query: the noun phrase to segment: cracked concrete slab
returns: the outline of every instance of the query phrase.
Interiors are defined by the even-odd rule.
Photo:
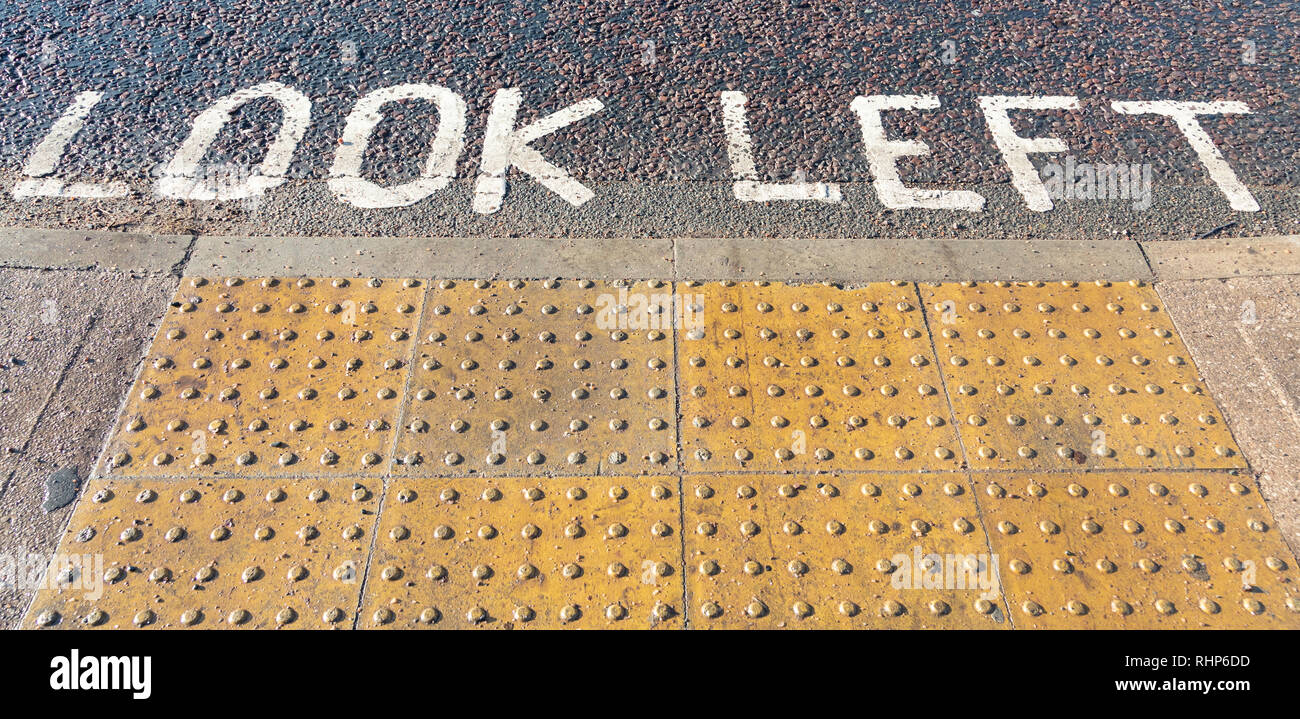
[[[1300,276],[1281,276],[1166,282],[1156,285],[1253,470],[1269,505],[1293,551],[1300,550]]]
[[[0,228],[0,267],[56,269],[97,269],[154,273],[166,272],[185,259],[192,236],[142,233],[48,229]]]
[[[11,391],[1,396],[5,443],[18,451],[0,456],[0,553],[11,556],[50,555],[76,502],[45,512],[47,479],[60,470],[73,468],[83,480],[88,476],[146,348],[178,280],[171,276],[144,277],[127,273],[48,272],[4,270],[0,272],[0,295],[10,298],[0,308],[5,318],[28,319],[16,332],[0,332],[0,356],[24,355],[31,360],[18,368],[26,372],[3,377]],[[0,628],[15,625],[30,599],[31,588],[0,587]],[[57,298],[57,322],[45,325],[38,315],[46,298]],[[43,339],[29,342],[30,332]]]
[[[1253,276],[1266,276],[1300,274],[1300,235],[1238,238],[1226,238],[1147,242],[1142,242],[1142,248],[1159,278],[1166,281]]]
[[[84,285],[79,291],[67,292],[70,282],[74,288],[92,278],[32,270],[0,270],[0,457],[17,453],[24,443],[46,400],[65,368],[88,324],[92,305],[97,301]]]

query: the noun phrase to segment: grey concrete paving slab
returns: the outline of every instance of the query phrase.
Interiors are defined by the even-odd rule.
[[[53,269],[88,269],[92,268],[153,273],[166,272],[184,259],[192,236],[145,233],[14,228],[0,229],[0,267],[23,267]]]
[[[454,238],[260,237],[200,236],[184,273],[195,276],[264,275],[370,276],[389,277],[506,277],[669,278],[673,273],[671,240],[664,239],[630,239]]]
[[[6,435],[17,451],[0,459],[0,555],[47,555],[54,550],[74,503],[47,513],[43,508],[47,481],[58,469],[73,468],[84,485],[147,346],[178,280],[170,276],[146,277],[124,273],[44,272],[8,270],[1,277],[24,275],[24,280],[57,297],[63,322],[76,330],[60,345],[62,353],[38,361],[52,365],[54,381],[45,385],[44,394],[9,403],[0,413],[7,420],[14,412],[31,419],[23,435]],[[16,623],[30,598],[30,589],[0,587],[0,628]],[[28,295],[39,308],[43,294]],[[16,351],[0,344],[0,353]]]
[[[782,238],[750,239],[705,239],[687,238],[676,241],[677,263],[682,277],[698,279],[735,279],[760,278],[792,280],[874,281],[892,279],[919,281],[965,280],[1014,280],[1149,279],[1151,274],[1136,242],[1117,240],[1031,240],[863,239],[804,239]]]
[[[72,276],[33,270],[0,269],[0,457],[11,454],[23,444],[47,399],[61,376],[85,330],[97,299],[84,287],[80,293],[67,293],[69,282],[75,286],[91,280],[91,276]]]
[[[1101,276],[1118,279],[1149,279],[1151,274],[1136,242],[1121,240],[1007,240],[728,238],[639,239],[465,238],[232,237],[216,235],[199,237],[185,273],[195,275],[292,275],[299,274],[364,276],[549,277],[729,279],[772,278],[818,280],[1079,279]]]
[[[515,236],[441,237],[171,235],[94,230],[62,231],[8,228],[0,236],[11,238],[10,259],[14,266],[39,268],[109,268],[115,262],[146,272],[181,270],[194,274],[308,274],[450,276],[561,276],[732,279],[783,275],[793,279],[854,281],[899,278],[927,281],[970,279],[1073,279],[1096,276],[1169,280],[1300,274],[1300,234],[1159,241],[1033,237],[1027,239],[884,237],[814,238],[792,236],[639,238]]]
[[[1296,274],[1300,274],[1300,235],[1283,236],[1239,237],[1150,242],[1143,242],[1142,246],[1156,275],[1163,280],[1201,279]]]
[[[1260,486],[1293,551],[1300,550],[1300,276],[1164,282],[1156,285],[1245,455],[1259,479]]]

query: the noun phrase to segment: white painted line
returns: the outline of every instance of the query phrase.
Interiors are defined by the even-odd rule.
[[[1212,180],[1227,197],[1233,210],[1249,212],[1259,211],[1261,207],[1233,171],[1220,151],[1196,119],[1196,115],[1237,114],[1250,114],[1251,110],[1245,103],[1229,101],[1202,102],[1155,101],[1115,101],[1111,103],[1113,110],[1123,114],[1155,114],[1170,117],[1191,146]]]
[[[447,88],[428,84],[403,84],[374,91],[362,97],[349,115],[330,172],[329,187],[337,199],[352,205],[370,209],[409,206],[446,187],[455,175],[457,161],[463,151],[466,120],[466,104],[461,97]],[[383,117],[383,104],[417,98],[433,101],[437,108],[439,127],[429,149],[429,155],[419,179],[386,188],[360,177],[364,155],[374,129]]]
[[[883,127],[882,112],[888,110],[919,109],[938,109],[941,101],[934,95],[874,95],[857,97],[851,104],[851,109],[858,115],[863,135],[865,150],[877,195],[884,206],[891,209],[905,209],[912,208],[981,211],[986,200],[976,192],[909,188],[903,185],[896,163],[897,158],[907,156],[925,156],[931,153],[930,147],[920,140],[893,141],[887,138]]]
[[[513,87],[496,91],[488,118],[479,177],[473,202],[474,211],[481,214],[491,214],[500,210],[506,190],[506,176],[510,167],[514,166],[576,207],[594,198],[594,193],[562,169],[546,161],[539,151],[529,146],[531,142],[602,110],[605,106],[598,99],[590,98],[568,106],[520,128],[514,128],[522,98],[521,92]]]
[[[1052,210],[1053,204],[1040,176],[1028,158],[1029,153],[1066,152],[1068,148],[1064,141],[1057,138],[1025,138],[1015,134],[1007,111],[1014,109],[1037,110],[1054,110],[1079,109],[1078,98],[1073,96],[980,96],[978,100],[994,140],[1012,175],[1012,184],[1021,193],[1030,209],[1041,212]]]
[[[800,201],[811,200],[827,202],[840,202],[842,198],[839,186],[834,183],[817,183],[797,182],[785,184],[760,182],[753,156],[752,141],[747,126],[745,109],[746,97],[742,92],[725,91],[719,94],[723,111],[723,124],[728,143],[727,151],[734,180],[733,191],[736,198],[742,202],[789,201]]]
[[[329,172],[328,185],[337,201],[369,209],[408,207],[449,186],[466,143],[466,100],[447,88],[429,84],[404,84],[376,90],[360,98],[348,115]],[[226,95],[194,118],[190,133],[161,172],[153,191],[161,198],[222,201],[257,197],[284,183],[293,156],[311,121],[312,101],[297,89],[275,82],[267,82]],[[487,215],[501,210],[511,167],[515,167],[577,208],[593,198],[595,193],[564,169],[549,163],[530,143],[604,110],[601,100],[585,99],[516,129],[522,94],[517,88],[497,90],[487,120],[480,168],[471,205],[474,212]],[[850,106],[858,118],[875,192],[885,208],[982,212],[987,202],[977,191],[910,188],[903,183],[898,167],[898,158],[928,156],[932,149],[922,140],[891,140],[884,130],[883,115],[887,111],[939,109],[941,101],[936,95],[873,95],[856,97]],[[1009,115],[1012,110],[1078,110],[1077,96],[979,96],[978,103],[1015,187],[1031,210],[1041,212],[1053,209],[1052,197],[1075,198],[1074,156],[1046,168],[1046,182],[1029,159],[1031,154],[1068,152],[1066,142],[1055,137],[1027,138],[1016,134]],[[387,103],[421,98],[436,103],[438,125],[419,178],[387,187],[360,177],[365,156]],[[54,174],[69,146],[103,96],[101,92],[81,92],[33,149],[22,170],[26,176],[11,188],[13,197],[112,198],[132,194],[127,182],[66,182]],[[803,176],[786,183],[760,181],[746,115],[747,96],[734,90],[719,93],[734,198],[741,202],[796,201],[843,202],[840,183],[808,182]],[[1243,102],[1114,101],[1110,106],[1119,114],[1158,114],[1172,119],[1234,211],[1254,212],[1261,208],[1197,119],[1202,115],[1252,113]],[[262,161],[253,168],[204,164],[204,159],[238,108],[261,98],[277,102],[283,117]],[[1127,166],[1128,190],[1121,192],[1122,173],[1111,175],[1107,197],[1138,195],[1133,207],[1146,210],[1150,196],[1149,165]],[[1130,169],[1141,166],[1140,177]]]
[[[50,177],[55,171],[73,137],[81,130],[89,113],[103,98],[102,92],[83,92],[76,95],[73,102],[54,124],[46,135],[34,148],[22,171],[30,178],[40,178],[24,180],[16,184],[11,193],[15,199],[39,197],[86,198],[106,198],[126,196],[129,192],[125,183],[116,181],[108,183],[74,183],[67,185],[58,178]]]
[[[258,196],[283,183],[294,151],[310,123],[311,101],[298,90],[276,82],[268,82],[234,92],[220,99],[194,119],[192,131],[165,168],[155,185],[155,193],[162,197],[199,200],[232,200]],[[200,172],[200,164],[222,128],[230,121],[233,111],[257,98],[271,98],[280,105],[282,112],[280,127],[263,160],[249,175],[235,182],[214,184],[206,173]]]

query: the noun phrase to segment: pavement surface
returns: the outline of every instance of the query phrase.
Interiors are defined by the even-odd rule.
[[[129,385],[164,308],[157,300],[168,295],[176,283],[175,278],[118,272],[3,269],[0,273],[0,313],[3,317],[3,367],[0,371],[0,452],[0,522],[5,556],[21,567],[31,560],[39,567],[47,564],[68,519],[72,501],[48,503],[51,477],[68,468],[76,475],[72,499],[78,497],[116,413],[125,386]],[[14,625],[30,600],[29,589],[10,583],[0,587],[0,621]]]
[[[1148,237],[1295,234],[1297,178],[1296,9],[1288,4],[1198,2],[1169,7],[1089,2],[1061,8],[1028,2],[900,3],[775,2],[756,7],[710,3],[674,4],[485,2],[336,3],[306,11],[300,3],[220,1],[182,6],[144,0],[86,3],[74,13],[49,2],[13,2],[0,9],[0,47],[8,57],[0,81],[9,120],[0,129],[0,179],[11,188],[31,177],[63,183],[45,193],[78,198],[5,196],[0,212],[10,225],[240,234],[566,237],[693,236],[1107,238],[1128,232]],[[1050,212],[1036,212],[1010,184],[1012,162],[980,102],[981,96],[1077,97],[1077,109],[1010,110],[1009,134],[1062,141],[1056,151],[1027,156],[1037,169],[1137,165],[1150,173],[1149,196],[1061,191]],[[974,191],[986,199],[983,211],[888,208],[871,180],[878,179],[854,98],[871,95],[934,95],[940,107],[883,112],[882,128],[890,140],[924,141],[932,154],[897,158],[900,177],[912,187]],[[1194,119],[1259,209],[1235,213],[1185,134],[1167,114],[1123,114],[1111,104],[1126,101],[1240,102]],[[510,130],[541,120],[527,143],[553,166],[505,172],[506,190],[491,213],[475,208],[480,172],[499,179]],[[390,187],[429,175],[447,186],[410,188],[405,206],[368,210],[326,184],[332,172]],[[735,179],[764,183],[836,184],[841,200],[741,201],[731,184]],[[357,101],[408,83],[435,86],[455,95],[395,98],[366,123]],[[54,127],[82,93],[100,93],[84,105],[78,132]],[[488,119],[502,89],[519,91],[516,124],[504,103],[493,128]],[[726,120],[722,93],[744,94],[742,122]],[[255,174],[275,187],[253,199],[236,197]],[[543,186],[538,176],[576,180],[586,191]],[[276,82],[275,97],[235,94]],[[36,162],[38,144],[51,136],[56,140]]]
[[[1296,313],[1300,287],[1296,275],[1169,282],[1160,286],[1161,294],[1197,358],[1205,380],[1223,406],[1275,515],[1284,526],[1291,528],[1288,539],[1293,549],[1300,547],[1300,454],[1300,385],[1300,317]]]
[[[1300,11],[1284,3],[18,2],[0,6],[0,626],[1296,626],[1295,554],[1300,551]],[[734,328],[716,324],[729,301],[747,314],[760,292],[792,292],[773,306],[862,306],[856,293],[911,292],[885,307],[878,330],[908,323],[887,313],[910,302],[934,378],[884,373],[894,385],[932,391],[855,417],[879,440],[939,416],[951,438],[866,446],[819,430],[806,408],[807,447],[724,402],[831,383],[833,347],[778,360],[803,364],[793,377],[696,377],[687,327],[660,328],[673,352],[644,357],[636,446],[615,446],[617,434],[577,447],[569,430],[551,445],[523,450],[513,437],[502,464],[480,467],[497,437],[476,437],[479,423],[530,426],[530,415],[464,417],[474,439],[398,440],[413,418],[442,432],[455,413],[463,375],[420,386],[433,308],[515,296],[528,319],[551,278],[576,309],[627,287],[700,294],[706,305],[704,332],[748,331],[766,320],[745,314]],[[165,350],[187,301],[205,310],[230,299],[205,292],[270,291],[233,304],[410,305],[363,396],[369,415],[337,446],[314,430],[247,437],[249,416],[155,416],[136,406],[157,372],[161,387],[216,397],[238,345]],[[971,334],[994,343],[1015,328],[960,326],[971,306],[1153,306],[1163,353],[1190,362],[1153,367],[1097,346],[1114,376],[1046,378],[1057,392],[1015,410],[1037,386],[956,365]],[[942,556],[1002,555],[999,593],[902,592],[876,563],[932,541]],[[575,540],[571,550],[541,539],[534,564],[542,590],[516,566],[516,545],[477,554],[485,527]],[[702,527],[754,524],[769,544],[757,569]],[[120,591],[107,586],[108,605],[68,598],[64,579],[117,572]],[[143,452],[122,434],[136,420],[187,428]],[[214,538],[221,526],[233,542],[221,546],[235,568],[198,561],[186,538]],[[472,533],[429,568],[439,538],[401,533],[421,527]],[[707,367],[768,366],[751,346],[703,358]],[[51,552],[108,559],[109,566],[45,571]],[[879,517],[894,532],[865,548],[851,518]],[[571,348],[560,368],[619,359],[594,345]],[[290,343],[332,328],[311,323],[260,327]],[[422,388],[448,403],[437,420],[412,416]],[[214,386],[166,378],[178,356]],[[453,365],[498,366],[498,355],[471,349]],[[605,374],[589,383],[605,392],[633,386]],[[474,405],[510,385],[473,387]],[[197,610],[186,588],[211,587]]]
[[[475,253],[479,240],[446,241],[465,272],[580,266],[598,279],[371,278],[412,255],[412,239],[394,238],[348,256],[346,239],[315,238],[303,252],[274,252],[278,238],[144,236],[121,233],[9,230],[7,245],[22,263],[75,263],[85,270],[9,270],[13,388],[5,505],[13,544],[39,558],[58,547],[43,584],[11,587],[5,610],[13,627],[910,627],[914,628],[1295,627],[1300,606],[1293,579],[1299,525],[1294,477],[1295,237],[1186,242],[1072,242],[1037,255],[1020,241],[917,241],[928,261],[841,267],[837,284],[772,281],[793,253],[822,249],[803,240],[771,240],[692,255],[675,239],[661,260],[633,268],[619,255],[572,260],[545,243],[507,263]],[[1056,266],[1096,272],[1096,256],[1134,281],[987,282],[987,278],[1051,276]],[[22,310],[90,287],[86,306],[71,306],[73,322]],[[82,480],[77,502],[45,512],[51,500],[70,466]],[[320,251],[338,251],[354,279],[329,278]],[[639,296],[671,308],[633,321]],[[925,280],[881,282],[880,271]],[[709,282],[677,278],[697,267]],[[707,277],[717,267],[740,279]]]

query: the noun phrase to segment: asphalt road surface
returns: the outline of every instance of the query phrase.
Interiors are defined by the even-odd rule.
[[[61,4],[17,0],[0,7],[0,92],[6,111],[0,129],[0,216],[11,225],[267,234],[465,236],[735,236],[1184,237],[1296,232],[1298,8],[1288,3],[1042,3],[640,2],[168,3],[155,0]],[[1068,172],[1077,182],[1046,187],[1048,210],[1029,186]],[[1211,103],[1174,109],[1115,105],[1135,101]],[[1108,172],[1132,169],[1132,183],[1107,183]],[[1016,145],[1028,151],[1016,178]]]
[[[1164,304],[1293,555],[1300,542],[1299,452],[1300,152],[1297,127],[1300,7],[1284,2],[836,2],[333,2],[9,1],[0,5],[0,383],[0,556],[42,559],[56,550],[75,504],[66,503],[69,469],[85,486],[140,368],[183,277],[292,276],[725,280],[1134,280],[1153,310]],[[0,626],[14,626],[32,604],[34,588],[0,580]]]

